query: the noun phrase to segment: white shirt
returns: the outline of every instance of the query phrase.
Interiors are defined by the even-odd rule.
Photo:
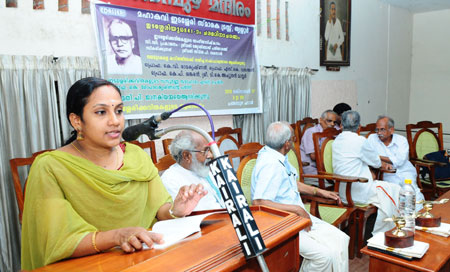
[[[116,59],[115,55],[109,55],[107,58],[107,73],[110,74],[142,74],[142,64],[141,59],[140,57],[135,55],[131,55],[123,65],[118,65]]]
[[[298,174],[295,168],[288,162],[288,157],[266,145],[258,153],[258,157],[252,173],[251,190],[252,200],[257,199],[269,200],[276,203],[299,206],[305,210],[297,185],[297,180]],[[314,225],[321,220],[313,216],[306,211],[309,215]]]
[[[204,188],[209,193],[203,197],[198,203],[194,211],[202,210],[217,209],[221,209],[222,207],[221,203],[223,202],[221,198],[220,193],[215,191],[208,181],[208,180],[204,178],[199,176],[194,172],[186,169],[177,163],[166,170],[161,177],[163,183],[169,193],[172,197],[172,199],[175,199],[181,187],[186,185],[197,184],[202,184]],[[215,184],[214,178],[212,177],[210,172],[209,179]]]
[[[366,138],[350,131],[344,131],[338,135],[332,145],[332,160],[334,173],[349,176],[363,177],[368,179],[368,183],[361,183],[357,182],[353,183],[351,192],[353,201],[357,203],[367,203],[369,197],[372,193],[373,189],[373,180],[369,165],[375,168],[381,167],[381,161],[377,153],[368,142]],[[345,191],[346,183],[340,183],[340,195],[343,201],[346,202]]]
[[[341,25],[340,21],[337,17],[336,20],[334,24],[327,20],[327,22],[324,35],[327,42],[327,46],[326,50],[327,50],[326,60],[337,61],[342,61],[342,56],[340,47],[344,41],[344,36]],[[334,47],[335,44],[337,44],[337,48],[333,55],[333,53],[330,49],[330,47]]]
[[[368,137],[368,141],[377,153],[378,155],[382,156],[386,156],[392,161],[393,165],[397,172],[393,174],[385,173],[383,175],[383,180],[386,181],[403,186],[405,179],[411,179],[412,183],[411,183],[415,190],[416,194],[416,201],[424,200],[424,197],[419,188],[417,184],[417,173],[415,168],[409,160],[409,145],[405,137],[397,134],[393,134],[391,143],[387,146],[380,140],[376,134],[372,134]],[[424,206],[416,204],[416,210],[419,211]]]
[[[417,173],[415,167],[410,163],[409,159],[409,146],[406,138],[402,136],[397,134],[393,134],[391,143],[387,146],[382,142],[376,134],[373,134],[368,137],[368,140],[371,145],[376,151],[378,155],[387,157],[393,162],[393,166],[396,170],[395,174],[384,173],[383,180],[393,182],[399,185],[403,185],[405,179],[411,179],[417,187],[416,182]]]

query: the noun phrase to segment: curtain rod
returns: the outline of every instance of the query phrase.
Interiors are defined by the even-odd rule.
[[[311,75],[312,73],[312,75],[319,71],[319,69],[314,69],[307,67],[304,68],[307,69],[308,69]],[[273,69],[277,69],[280,68],[274,65],[269,65],[271,66],[263,66],[266,68]]]

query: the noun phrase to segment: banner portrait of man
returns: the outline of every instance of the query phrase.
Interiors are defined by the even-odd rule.
[[[139,51],[139,45],[136,33],[136,23],[131,21],[115,18],[111,20],[104,20],[105,31],[104,29],[106,47],[110,49],[106,58],[107,66],[107,74],[142,74],[142,63]]]

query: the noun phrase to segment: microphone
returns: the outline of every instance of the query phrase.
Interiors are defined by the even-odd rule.
[[[156,139],[155,135],[155,130],[160,122],[167,119],[171,116],[172,112],[164,112],[159,115],[153,116],[152,116],[148,119],[145,121],[139,124],[128,127],[124,130],[122,136],[125,141],[132,141],[137,139],[140,135],[144,134],[148,135],[150,139]]]

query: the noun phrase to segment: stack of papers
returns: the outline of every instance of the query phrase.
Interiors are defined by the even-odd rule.
[[[424,242],[418,241],[414,241],[414,245],[410,247],[402,248],[394,248],[385,246],[384,241],[385,239],[383,231],[379,233],[376,233],[373,237],[368,240],[368,247],[371,247],[383,250],[388,252],[392,252],[399,255],[402,255],[409,258],[422,258],[424,254],[425,254],[429,247],[429,244]]]
[[[153,248],[158,249],[162,249],[172,245],[192,234],[201,231],[200,225],[203,219],[208,216],[217,212],[213,212],[194,216],[189,216],[187,217],[168,220],[159,221],[153,225],[151,233],[152,232],[163,234],[164,244],[157,244],[155,243]],[[148,248],[144,242],[143,246],[144,250]]]
[[[445,223],[441,223],[440,227],[427,227],[415,226],[416,230],[421,230],[430,233],[445,237],[449,237],[450,235],[450,224]]]

